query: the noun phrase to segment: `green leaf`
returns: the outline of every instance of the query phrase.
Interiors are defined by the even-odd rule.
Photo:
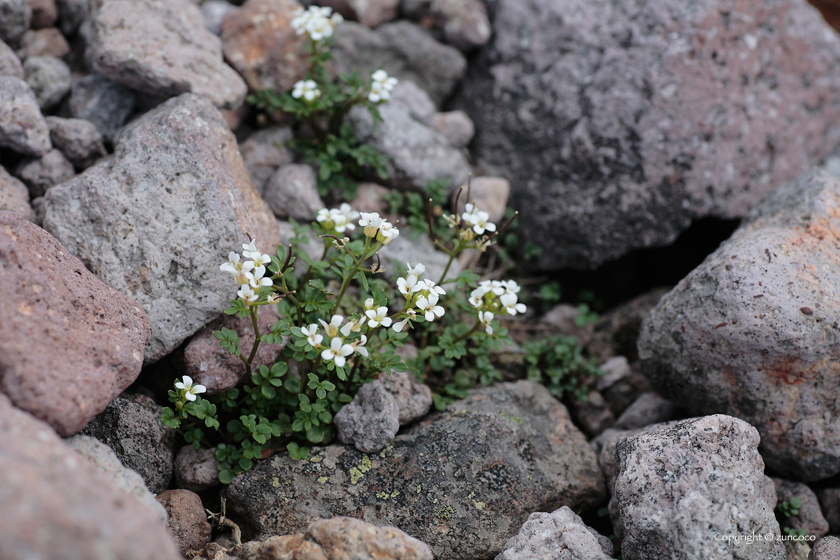
[[[225,469],[219,471],[219,478],[221,483],[225,484],[229,484],[234,480],[235,474],[231,470]]]
[[[306,435],[309,442],[316,443],[321,443],[324,439],[325,434],[323,429],[319,426],[314,426],[307,430]]]

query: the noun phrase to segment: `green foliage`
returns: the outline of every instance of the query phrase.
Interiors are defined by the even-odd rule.
[[[425,187],[423,194],[411,192],[401,192],[393,189],[382,197],[389,205],[389,212],[405,217],[405,221],[410,228],[408,232],[409,237],[415,239],[428,230],[428,216],[430,200],[433,216],[442,214],[442,208],[448,204],[449,181],[444,180],[430,181]],[[434,237],[445,238],[448,234],[448,226],[435,216],[432,222]]]
[[[802,501],[798,497],[794,497],[789,501],[783,501],[777,504],[777,510],[781,513],[788,518],[799,514],[799,509],[802,505]]]
[[[784,527],[783,530],[785,534],[794,537],[799,538],[806,537],[807,533],[802,529],[796,528],[798,529],[793,529],[788,527]]]
[[[547,311],[560,302],[562,295],[562,291],[559,282],[551,281],[540,286],[539,295],[543,311]]]
[[[594,360],[585,358],[576,338],[562,335],[554,335],[546,338],[529,342],[523,345],[527,367],[527,379],[544,384],[555,397],[562,398],[565,393],[570,393],[580,401],[585,401],[593,379],[603,374]]]

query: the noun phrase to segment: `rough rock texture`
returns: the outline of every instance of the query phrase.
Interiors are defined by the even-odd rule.
[[[382,25],[374,31],[360,24],[347,21],[336,28],[333,52],[337,71],[348,74],[354,70],[361,76],[366,76],[380,68],[400,80],[411,80],[427,91],[439,107],[451,94],[463,77],[466,69],[466,60],[458,50],[438,43],[423,29],[407,20]]]
[[[828,536],[821,539],[815,543],[808,557],[808,560],[840,560],[840,538],[833,536]]]
[[[144,353],[147,364],[156,361],[221,313],[237,290],[229,275],[219,274],[219,265],[227,260],[228,253],[247,241],[246,231],[255,236],[259,247],[270,253],[279,240],[275,219],[249,182],[235,140],[219,111],[203,96],[184,94],[159,106],[122,130],[113,157],[90,168],[72,180],[50,189],[46,197],[45,228],[53,233],[105,283],[133,297],[147,310],[152,322],[152,338]]]
[[[111,448],[124,466],[138,472],[151,492],[158,494],[167,488],[173,472],[174,441],[175,431],[164,426],[161,421],[162,407],[156,404],[153,399],[141,394],[122,394],[109,404],[107,408],[91,420],[80,433],[97,439]]]
[[[8,174],[8,172],[0,165],[0,211],[9,211],[17,213],[26,220],[32,222],[35,218],[35,214],[30,204],[29,192],[26,186],[22,182]]]
[[[450,111],[436,114],[431,125],[437,130],[443,134],[452,145],[459,148],[466,148],[473,137],[475,132],[475,126],[471,119],[462,111]]]
[[[390,208],[384,197],[391,191],[387,188],[375,183],[359,183],[353,199],[350,204],[353,209],[360,212],[366,212],[370,213],[374,212],[378,213],[382,216],[387,215]]]
[[[179,451],[175,460],[175,477],[177,487],[195,492],[199,492],[220,484],[218,466],[218,462],[215,458],[215,448],[209,449],[204,448],[197,450],[191,445],[187,445]]]
[[[225,0],[209,0],[204,2],[199,6],[204,20],[205,27],[211,32],[216,35],[220,35],[221,31],[222,23],[226,15],[238,8]]]
[[[384,276],[394,280],[405,272],[407,261],[412,265],[423,263],[426,267],[422,279],[429,279],[437,283],[442,279],[442,275],[449,260],[449,256],[442,252],[437,250],[429,237],[424,233],[420,234],[416,239],[412,239],[407,229],[401,228],[401,233],[395,240],[379,250],[379,256],[382,264],[385,268]],[[461,273],[461,267],[457,259],[452,262],[446,277],[455,278]]]
[[[75,34],[79,27],[89,15],[90,11],[90,0],[58,0],[57,4],[59,9],[60,19],[59,24],[63,33],[68,36]]]
[[[825,518],[829,522],[831,533],[840,533],[840,488],[833,487],[821,488],[817,493],[821,508]]]
[[[238,357],[219,347],[219,341],[212,333],[223,328],[235,330],[240,338],[240,349],[246,355],[250,352],[255,340],[251,318],[240,319],[230,315],[222,315],[210,323],[196,334],[185,347],[181,359],[177,360],[181,375],[189,375],[195,382],[206,386],[208,395],[224,392],[236,386],[244,378],[246,371],[244,363]],[[254,366],[266,365],[271,366],[279,357],[283,345],[261,343],[254,360]],[[280,319],[275,306],[263,306],[258,311],[258,324],[261,335],[270,332],[273,324]]]
[[[0,76],[12,76],[20,79],[24,79],[24,71],[20,60],[13,49],[10,48],[7,44],[0,40]]]
[[[227,15],[223,20],[221,35],[225,57],[244,79],[252,90],[273,89],[277,91],[286,91],[305,76],[308,68],[305,46],[307,42],[306,35],[297,35],[291,25],[294,12],[301,5],[294,0],[247,0],[243,6]]]
[[[264,199],[278,218],[293,218],[299,221],[308,222],[314,221],[319,209],[326,208],[318,193],[316,173],[311,166],[303,164],[289,164],[278,169],[267,181],[263,195]]]
[[[23,63],[26,81],[32,89],[42,110],[52,108],[61,101],[70,89],[71,85],[71,76],[69,67],[60,59],[53,56],[30,56]]]
[[[210,542],[212,529],[207,519],[201,499],[198,495],[188,490],[178,489],[164,491],[155,498],[164,507],[168,515],[166,525],[179,548],[182,554],[186,555],[187,551],[200,549]]]
[[[610,540],[586,525],[581,518],[566,506],[551,513],[532,513],[517,535],[508,540],[502,553],[497,556],[495,560],[544,560],[548,559],[581,560],[609,560],[613,554],[613,546]]]
[[[739,218],[775,187],[789,181],[839,147],[840,132],[840,37],[829,29],[816,10],[801,0],[722,0],[634,2],[603,0],[492,0],[494,37],[473,63],[455,106],[464,109],[480,127],[472,151],[478,162],[513,180],[515,205],[525,217],[520,228],[524,239],[545,247],[535,266],[547,269],[574,267],[592,268],[636,248],[668,244],[695,219],[704,216]],[[546,201],[563,200],[563,204],[546,205]]]
[[[798,508],[799,513],[788,518],[782,517],[781,526],[793,529],[801,529],[809,536],[814,536],[818,539],[826,535],[829,531],[829,523],[822,514],[817,496],[808,486],[802,483],[773,478],[777,499],[777,504],[784,502],[789,502],[794,498],[799,498],[803,504]]]
[[[70,46],[58,28],[46,28],[48,29],[29,30],[21,37],[21,47],[18,52],[21,58],[27,58],[31,56],[50,56],[60,58],[67,56],[70,52]]]
[[[293,137],[290,127],[270,127],[258,131],[251,135],[240,145],[240,149],[248,175],[253,185],[261,195],[264,191],[265,186],[268,180],[279,167],[292,163],[293,159],[292,153],[282,145]]]
[[[781,542],[774,540],[735,541],[715,540],[713,535],[766,534],[780,535],[780,529],[773,513],[776,499],[772,481],[763,474],[764,465],[757,449],[759,441],[758,432],[745,422],[729,416],[715,415],[682,421],[624,439],[617,445],[615,453],[620,465],[609,510],[617,535],[623,536],[621,551],[625,560],[681,558],[784,560],[785,552]]]
[[[624,411],[615,422],[612,427],[616,429],[630,430],[644,427],[652,424],[656,424],[668,421],[673,418],[675,411],[675,404],[653,392],[648,392],[643,394],[626,409]]]
[[[392,394],[397,404],[399,425],[404,426],[422,418],[428,413],[433,403],[431,390],[428,386],[417,381],[414,375],[409,372],[393,372],[389,375],[379,374],[379,380],[385,390]]]
[[[27,156],[38,157],[48,152],[51,148],[48,128],[39,108],[38,100],[29,85],[22,80],[13,76],[0,76],[0,147],[6,147]]]
[[[400,435],[380,454],[370,456],[340,445],[312,449],[309,461],[295,461],[282,454],[257,464],[253,470],[238,476],[226,490],[227,512],[240,521],[246,538],[301,532],[313,520],[339,514],[355,517],[379,525],[393,525],[428,544],[435,555],[453,560],[493,558],[533,511],[552,511],[565,504],[575,510],[597,505],[604,497],[603,479],[594,455],[568,417],[567,411],[542,386],[523,381],[481,389]]]
[[[33,222],[41,228],[43,224],[44,210],[44,197],[39,197],[31,200],[31,206],[33,211],[35,215]]]
[[[31,24],[32,29],[39,29],[52,27],[55,24],[58,17],[58,10],[55,0],[28,0],[32,13],[31,20]]]
[[[835,400],[834,391],[840,383],[840,338],[834,325],[838,299],[835,279],[840,270],[837,248],[840,237],[840,183],[817,169],[771,194],[732,236],[660,301],[644,322],[638,348],[644,372],[659,393],[685,407],[692,414],[724,412],[746,420],[761,432],[761,449],[766,462],[778,475],[808,481],[822,479],[840,472],[840,401]]]
[[[601,394],[597,390],[592,390],[587,393],[587,398],[584,403],[573,399],[570,412],[586,434],[591,435],[596,435],[611,427],[615,421],[615,417],[606,401]]]
[[[804,542],[792,541],[786,540],[788,541],[784,541],[784,546],[786,554],[786,560],[808,560],[812,548]]]
[[[208,96],[216,106],[231,109],[241,106],[247,92],[246,84],[222,59],[221,40],[205,28],[199,8],[187,0],[109,0],[94,13],[91,27],[90,48],[94,72],[133,89],[156,96],[175,96],[187,91]]]
[[[28,560],[34,558],[48,558],[56,560],[110,560],[117,558],[128,560],[179,560],[180,555],[160,519],[131,495],[119,489],[68,446],[45,424],[13,406],[5,396],[0,395],[0,471],[3,475],[0,481],[0,556],[5,560]]]
[[[123,125],[134,110],[136,101],[135,94],[130,90],[106,78],[91,74],[80,79],[72,84],[69,99],[67,103],[68,116],[89,121],[95,125],[106,141],[112,141],[118,129]]]
[[[45,118],[50,131],[50,136],[53,146],[61,151],[74,166],[81,169],[85,169],[107,154],[104,145],[102,135],[92,122],[81,119],[66,119],[52,116]]]
[[[581,326],[577,324],[576,320],[580,314],[579,308],[575,305],[566,303],[556,305],[553,307],[540,318],[540,324],[548,327],[551,334],[554,334],[575,337],[582,346],[586,346],[591,339],[595,328],[593,324],[589,323]],[[471,196],[470,199],[476,198]],[[480,204],[478,208],[482,208]]]
[[[28,0],[0,0],[0,40],[1,40],[13,46],[16,46],[20,38],[30,26],[32,11]]]
[[[490,38],[492,31],[484,4],[479,0],[402,0],[401,5],[401,11],[403,16],[422,22],[424,26],[433,26],[442,30],[447,42],[463,51],[468,52],[487,43]]]
[[[397,402],[393,395],[385,389],[379,380],[375,380],[362,386],[356,394],[351,402],[343,406],[335,416],[333,421],[340,441],[347,444],[352,444],[360,451],[364,453],[377,453],[393,442],[395,436],[400,426],[399,418],[400,412]]]
[[[75,170],[71,162],[67,160],[63,153],[57,149],[52,149],[40,158],[22,160],[15,170],[15,174],[27,185],[32,198],[43,196],[51,187],[75,176]]]
[[[48,233],[12,212],[0,212],[0,290],[3,294],[0,310],[0,321],[4,326],[4,335],[0,341],[0,391],[8,395],[16,406],[47,422],[60,434],[66,436],[74,434],[132,382],[140,372],[143,350],[150,337],[149,318],[136,302],[102,283]],[[33,351],[32,341],[38,341],[38,352]]]

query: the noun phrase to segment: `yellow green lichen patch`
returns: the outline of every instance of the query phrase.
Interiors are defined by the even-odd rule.
[[[480,511],[483,510],[486,504],[485,502],[475,501],[473,501],[473,504],[476,509]]]
[[[391,494],[390,498],[394,498],[400,495],[400,493],[398,490],[394,490]]]
[[[324,476],[317,478],[317,482],[320,484],[325,484],[329,479],[328,477]]]
[[[354,485],[358,483],[360,479],[364,476],[362,472],[357,468],[355,467],[349,470],[351,484]]]
[[[395,448],[392,446],[387,446],[386,448],[381,451],[379,455],[381,458],[385,458],[387,453],[393,450]]]
[[[416,488],[416,491],[418,494],[421,493],[422,489],[421,485],[418,484]]]
[[[275,488],[279,487],[280,485],[279,479],[276,477],[274,477],[271,481],[271,486]]]
[[[524,425],[524,421],[522,417],[516,416],[511,416],[504,413],[500,413],[500,417],[501,416],[520,426]]]
[[[354,467],[349,470],[351,484],[355,485],[363,478],[364,474],[368,472],[372,469],[372,463],[369,456],[366,454],[364,454],[358,466]]]
[[[387,499],[389,498],[389,494],[388,493],[383,491],[384,492],[378,492],[376,495],[377,498],[382,499]]]
[[[369,456],[366,454],[364,454],[360,463],[358,466],[360,472],[365,473],[371,470],[372,466],[372,463]]]
[[[434,513],[439,522],[441,522],[450,518],[454,515],[455,511],[453,507],[449,505],[442,505],[435,508]]]
[[[323,456],[314,456],[310,458],[310,462],[314,463],[318,463],[322,461],[323,460]]]
[[[475,497],[475,492],[473,491],[471,491],[469,495],[468,494],[467,499],[471,499],[470,500]]]

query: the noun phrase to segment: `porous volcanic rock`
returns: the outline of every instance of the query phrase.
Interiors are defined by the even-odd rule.
[[[719,0],[635,2],[604,0],[491,0],[493,37],[470,67],[454,108],[463,108],[479,126],[472,152],[480,164],[511,179],[515,205],[524,217],[520,229],[523,239],[544,247],[534,266],[545,269],[593,268],[637,248],[669,244],[698,217],[741,218],[771,190],[791,180],[840,147],[840,37],[829,28],[815,9],[802,0]]]
[[[35,214],[30,204],[29,192],[26,186],[20,181],[12,176],[0,165],[0,211],[9,211],[18,213],[25,219],[32,222],[35,218]]]
[[[508,540],[502,553],[497,556],[495,560],[545,560],[550,559],[587,560],[609,560],[613,553],[613,545],[610,540],[586,525],[581,518],[565,505],[552,513],[537,512],[531,514],[517,535]]]
[[[207,519],[201,499],[197,494],[188,490],[177,489],[164,491],[155,498],[166,510],[168,517],[166,525],[183,555],[190,550],[200,549],[210,542],[212,529]]]
[[[6,147],[24,155],[35,157],[39,157],[47,153],[51,148],[48,128],[38,104],[38,100],[30,87],[25,81],[13,76],[0,76],[0,147]]]
[[[515,535],[532,511],[552,511],[564,504],[577,511],[601,502],[605,492],[603,476],[582,434],[574,427],[565,408],[540,385],[521,381],[482,389],[397,436],[393,444],[377,455],[365,455],[352,448],[338,445],[312,449],[308,460],[296,461],[283,454],[257,464],[252,470],[237,476],[225,492],[228,514],[239,520],[247,539],[303,531],[312,521],[339,514],[355,517],[379,525],[392,525],[425,542],[436,556],[453,560],[491,558],[500,552],[508,538]]]
[[[93,123],[101,133],[104,139],[111,142],[117,131],[126,121],[135,109],[136,99],[134,92],[115,82],[101,76],[90,74],[74,82],[71,87],[70,94],[67,104],[67,113],[70,117],[87,120]]]
[[[275,218],[249,182],[236,142],[221,114],[206,97],[188,93],[168,101],[121,130],[114,155],[71,180],[50,189],[46,197],[45,227],[107,284],[133,297],[147,310],[152,322],[152,339],[146,349],[145,360],[149,364],[175,349],[180,343],[222,313],[237,290],[231,276],[218,270],[231,251],[247,241],[246,231],[256,237],[257,245],[270,254],[277,245],[279,234]]]
[[[60,150],[77,168],[85,169],[107,154],[103,142],[103,137],[94,123],[81,119],[68,119],[51,116],[46,118],[50,131],[50,135],[53,146]]]

